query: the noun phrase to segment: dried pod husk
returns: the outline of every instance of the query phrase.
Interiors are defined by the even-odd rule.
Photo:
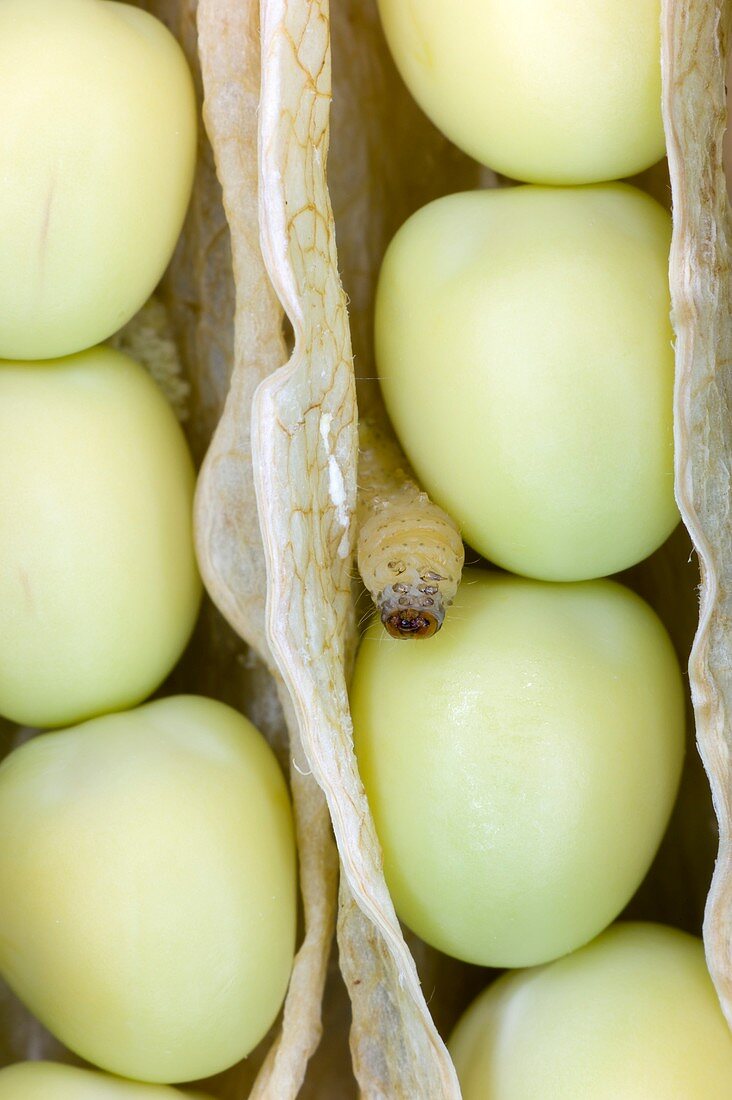
[[[326,794],[341,859],[341,901],[339,939],[341,966],[353,1001],[355,1070],[364,1096],[459,1095],[455,1071],[428,1012],[412,958],[403,939],[383,877],[379,847],[353,755],[346,677],[353,642],[354,614],[351,585],[355,531],[357,437],[354,375],[346,303],[338,274],[332,213],[326,183],[331,85],[329,5],[299,0],[262,0],[262,88],[260,104],[260,224],[262,248],[270,278],[292,326],[294,347],[290,361],[262,383],[254,396],[252,426],[255,482],[268,574],[267,640],[293,701],[305,752],[314,775]],[[387,1051],[393,1042],[410,1065],[410,1079],[393,1070]],[[374,1061],[383,1067],[378,1085],[371,1080]]]
[[[732,12],[725,0],[664,0],[662,29],[663,37],[664,114],[673,201],[674,228],[670,272],[677,363],[675,411],[676,493],[682,516],[698,553],[701,575],[699,626],[690,660],[689,671],[699,747],[709,779],[719,826],[719,854],[706,908],[704,934],[707,959],[727,1019],[732,1027],[732,750],[732,633],[732,546],[730,462],[732,451],[732,382],[729,365],[732,358],[732,277],[730,273],[730,211],[723,162],[723,140],[728,119],[725,80]]]

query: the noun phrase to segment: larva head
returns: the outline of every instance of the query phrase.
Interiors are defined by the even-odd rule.
[[[428,638],[434,635],[441,627],[443,621],[432,614],[414,609],[399,610],[387,617],[382,616],[382,621],[388,633],[393,637],[399,639],[422,638]]]
[[[435,585],[421,583],[417,586],[402,582],[397,582],[382,592],[378,603],[382,623],[389,634],[396,639],[419,639],[432,637],[441,628],[445,615],[445,606]]]
[[[464,558],[463,545],[457,527],[412,483],[405,483],[392,501],[381,501],[361,526],[358,544],[358,566],[363,582],[371,595],[385,629],[392,637],[421,639],[433,636],[440,628],[457,589]]]

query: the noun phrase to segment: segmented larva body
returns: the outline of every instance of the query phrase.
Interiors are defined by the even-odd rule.
[[[389,431],[370,418],[362,418],[360,425],[357,562],[361,577],[374,602],[387,631],[395,638],[423,638],[432,636],[440,629],[448,606],[452,603],[459,584],[464,560],[464,549],[457,526],[419,487],[396,441]]]

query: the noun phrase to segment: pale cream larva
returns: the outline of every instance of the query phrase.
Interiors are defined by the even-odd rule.
[[[417,483],[401,450],[390,432],[373,418],[367,417],[360,422],[359,492],[358,501],[359,534],[357,555],[359,572],[389,634],[396,638],[429,638],[439,630],[459,585],[464,559],[464,549],[459,531],[449,516],[430,500]]]

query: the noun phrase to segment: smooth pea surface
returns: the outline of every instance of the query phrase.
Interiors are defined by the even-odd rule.
[[[393,56],[407,85],[424,110],[452,141],[483,163],[508,176],[533,183],[582,184],[631,176],[661,159],[665,146],[661,107],[661,0],[574,0],[459,0],[378,0],[382,21]]]
[[[2,0],[0,7],[0,179],[0,358],[38,359],[60,357],[100,343],[129,320],[150,295],[168,263],[181,230],[192,187],[196,148],[196,107],[192,79],[180,47],[164,25],[132,4],[98,0]]]
[[[557,586],[467,569],[455,602],[440,633],[425,644],[391,640],[378,622],[368,630],[358,653],[352,691],[354,734],[359,766],[383,851],[386,878],[399,916],[425,941],[450,955],[484,966],[513,967],[540,964],[577,948],[602,931],[626,905],[647,872],[667,824],[678,784],[684,748],[684,701],[680,670],[668,636],[655,614],[638,596],[610,581]]]
[[[167,698],[125,713],[103,717],[63,732],[41,735],[8,756],[0,768],[0,972],[28,1007],[61,1042],[93,1064],[120,1076],[161,1083],[200,1079],[230,1066],[248,1054],[272,1025],[286,991],[293,959],[296,916],[296,867],[291,809],[285,783],[269,745],[246,719],[225,705],[199,696]]]
[[[26,725],[46,727],[68,724],[104,712],[136,704],[157,688],[179,658],[194,625],[201,593],[192,540],[193,467],[183,433],[161,392],[142,367],[124,355],[102,347],[57,361],[34,363],[0,362],[0,605],[4,617],[0,641],[0,714]]]
[[[201,1093],[181,1092],[177,1089],[134,1082],[71,1066],[42,1062],[27,1062],[13,1065],[0,1070],[0,1100],[187,1100],[211,1100]]]
[[[548,966],[504,976],[487,989],[466,1012],[451,1038],[450,1047],[459,1076],[464,1100],[622,1100],[719,1100],[732,1096],[732,1039],[707,970],[701,941],[680,931],[654,924],[618,924],[583,949]]]
[[[468,542],[486,557],[510,571],[547,580],[574,581],[617,573],[651,554],[679,522],[674,496],[673,404],[674,370],[668,274],[671,221],[659,204],[633,187],[616,184],[576,189],[525,187],[460,194],[437,200],[410,217],[387,250],[379,281],[376,314],[377,366],[388,410],[400,439],[427,492],[457,520]]]

